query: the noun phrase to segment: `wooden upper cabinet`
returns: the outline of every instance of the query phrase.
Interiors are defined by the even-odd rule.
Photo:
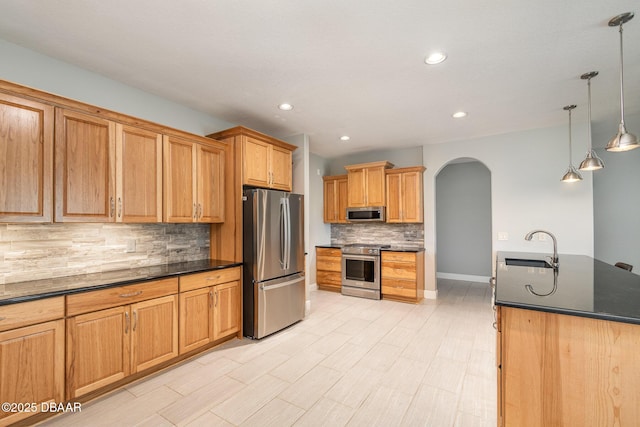
[[[386,175],[387,198],[386,207],[386,221],[390,223],[422,223],[424,210],[423,205],[423,173],[425,169],[423,166],[412,167],[387,170]]]
[[[215,223],[224,222],[225,218],[225,193],[224,189],[225,175],[225,152],[223,146],[212,146],[199,144],[197,151],[197,178],[198,222]]]
[[[348,172],[348,207],[386,206],[386,191],[385,172],[388,168],[392,168],[394,165],[386,161],[345,166]]]
[[[0,222],[48,222],[52,221],[53,149],[53,123],[54,111],[52,106],[23,99],[0,93],[0,190]]]
[[[116,123],[116,221],[137,223],[162,222],[162,134]]]
[[[231,141],[242,148],[239,158],[242,173],[242,185],[291,191],[292,187],[292,153],[297,147],[280,140],[241,126],[239,126],[206,136],[218,140]]]
[[[110,222],[115,220],[115,123],[96,117],[61,109],[56,109],[55,152],[55,222]]]
[[[194,141],[164,135],[164,222],[204,222],[211,223],[224,221],[224,144],[200,144]]]
[[[325,223],[346,223],[346,213],[348,193],[348,184],[347,175],[341,175],[337,176],[327,176],[323,177],[324,191],[324,213],[323,217]]]

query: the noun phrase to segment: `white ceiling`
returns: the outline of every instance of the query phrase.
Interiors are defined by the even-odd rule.
[[[564,105],[575,103],[574,124],[586,119],[586,82],[579,79],[580,74],[597,69],[601,74],[592,81],[594,123],[610,126],[612,137],[619,121],[619,33],[606,25],[611,17],[630,10],[640,13],[638,0],[539,0],[533,1],[481,0],[253,0],[1,0],[0,5],[0,38],[79,66],[226,120],[280,137],[302,133],[310,135],[311,151],[328,158],[358,151],[428,144],[568,123]],[[627,116],[640,113],[640,16],[624,26],[625,56],[625,104]],[[436,67],[424,65],[424,56],[436,48],[447,51],[449,59]],[[450,116],[456,110],[468,110],[468,118],[455,120]],[[284,101],[296,107],[287,113],[275,107]],[[629,131],[640,134],[640,123],[626,123]],[[343,133],[352,136],[348,143],[338,140]],[[594,141],[600,147],[607,141]]]

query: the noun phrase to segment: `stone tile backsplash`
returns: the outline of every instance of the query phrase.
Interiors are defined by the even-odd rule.
[[[331,224],[331,244],[338,244],[361,243],[372,244],[387,244],[399,246],[424,246],[424,224],[399,224],[377,223],[370,223],[346,224]]]
[[[42,279],[169,263],[209,258],[210,225],[204,224],[83,224],[0,224],[0,284]]]

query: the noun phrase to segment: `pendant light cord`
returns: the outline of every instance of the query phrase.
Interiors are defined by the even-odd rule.
[[[621,125],[624,125],[624,93],[623,84],[624,80],[623,65],[623,23],[621,22],[619,27],[620,41],[620,93],[621,115]]]
[[[589,152],[590,154],[592,150],[591,119],[591,77],[589,77],[587,81],[588,83],[588,138],[589,148]]]
[[[571,119],[572,111],[573,110],[569,109],[569,167],[572,168],[572,140],[571,123]]]

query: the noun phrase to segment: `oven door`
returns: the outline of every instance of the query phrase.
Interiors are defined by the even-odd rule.
[[[355,287],[359,288],[380,290],[379,269],[379,256],[349,254],[342,254],[342,286]]]

